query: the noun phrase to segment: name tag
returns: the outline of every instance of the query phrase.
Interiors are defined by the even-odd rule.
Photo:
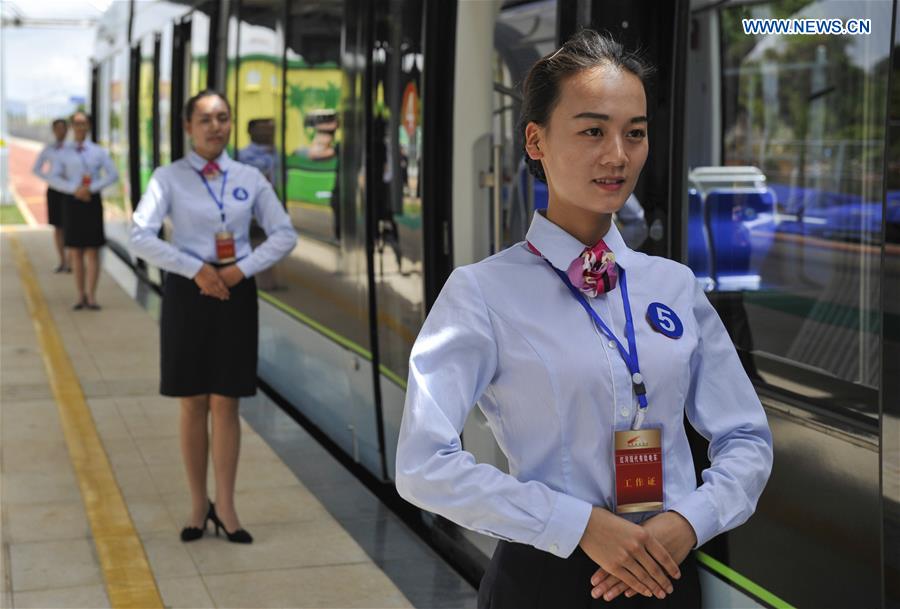
[[[663,481],[662,430],[658,428],[615,432],[615,451],[614,456],[616,487],[616,513],[625,513],[659,511],[663,509]]]
[[[236,261],[236,253],[234,237],[232,232],[228,231],[220,231],[215,234],[216,248],[217,259],[221,263],[227,263]]]

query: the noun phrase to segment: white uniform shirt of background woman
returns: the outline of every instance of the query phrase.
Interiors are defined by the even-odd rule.
[[[192,150],[183,158],[169,165],[156,169],[134,214],[131,232],[131,248],[136,255],[163,269],[192,279],[204,263],[217,261],[214,235],[222,227],[219,209],[198,173],[208,162]],[[296,233],[276,194],[267,180],[255,167],[232,161],[224,151],[216,160],[223,174],[208,180],[210,188],[218,196],[227,171],[223,202],[227,229],[234,233],[237,264],[246,278],[271,266],[294,248],[297,241]],[[267,235],[267,240],[251,252],[249,229],[251,216],[255,217]],[[171,243],[159,239],[157,235],[167,214],[172,220]]]

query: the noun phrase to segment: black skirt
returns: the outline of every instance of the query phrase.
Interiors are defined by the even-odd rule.
[[[64,246],[81,248],[86,247],[99,248],[105,244],[105,237],[103,221],[103,212],[100,194],[93,194],[90,201],[84,202],[69,194],[64,215]]]
[[[47,194],[47,203],[48,223],[59,228],[64,228],[64,213],[68,203],[69,195],[58,191],[48,187]]]
[[[211,393],[231,397],[245,397],[255,395],[258,351],[258,305],[256,285],[254,278],[245,279],[230,289],[230,298],[226,301],[203,295],[195,282],[182,276],[171,273],[166,275],[161,316],[161,394],[176,397],[184,397]]]
[[[681,578],[673,581],[674,592],[663,600],[637,595],[629,599],[622,594],[611,602],[592,598],[590,579],[599,567],[578,547],[566,560],[524,544],[500,541],[479,587],[478,609],[570,609],[607,608],[700,609],[700,587],[696,563],[692,554],[680,565]]]

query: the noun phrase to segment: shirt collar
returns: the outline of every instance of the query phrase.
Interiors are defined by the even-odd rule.
[[[584,244],[563,229],[546,218],[544,210],[538,210],[533,216],[526,238],[554,267],[563,271],[567,271],[572,261],[581,255],[585,248],[594,244]],[[615,256],[616,261],[622,268],[626,268],[632,252],[625,243],[615,223],[611,222],[610,228],[603,239]]]
[[[192,150],[187,154],[187,159],[191,167],[197,171],[201,171],[206,165],[208,161]],[[221,171],[227,171],[231,162],[229,155],[224,149],[221,154],[213,161],[218,164]]]

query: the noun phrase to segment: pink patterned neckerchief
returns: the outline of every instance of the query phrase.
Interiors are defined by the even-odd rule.
[[[572,284],[589,297],[595,297],[600,294],[612,291],[617,286],[618,274],[614,253],[601,238],[593,247],[586,247],[579,257],[575,258],[568,268],[566,274]],[[539,250],[531,242],[526,243],[533,254],[543,257]]]
[[[211,178],[217,177],[221,173],[221,169],[217,163],[213,161],[209,161],[203,168],[201,172],[204,177]]]

